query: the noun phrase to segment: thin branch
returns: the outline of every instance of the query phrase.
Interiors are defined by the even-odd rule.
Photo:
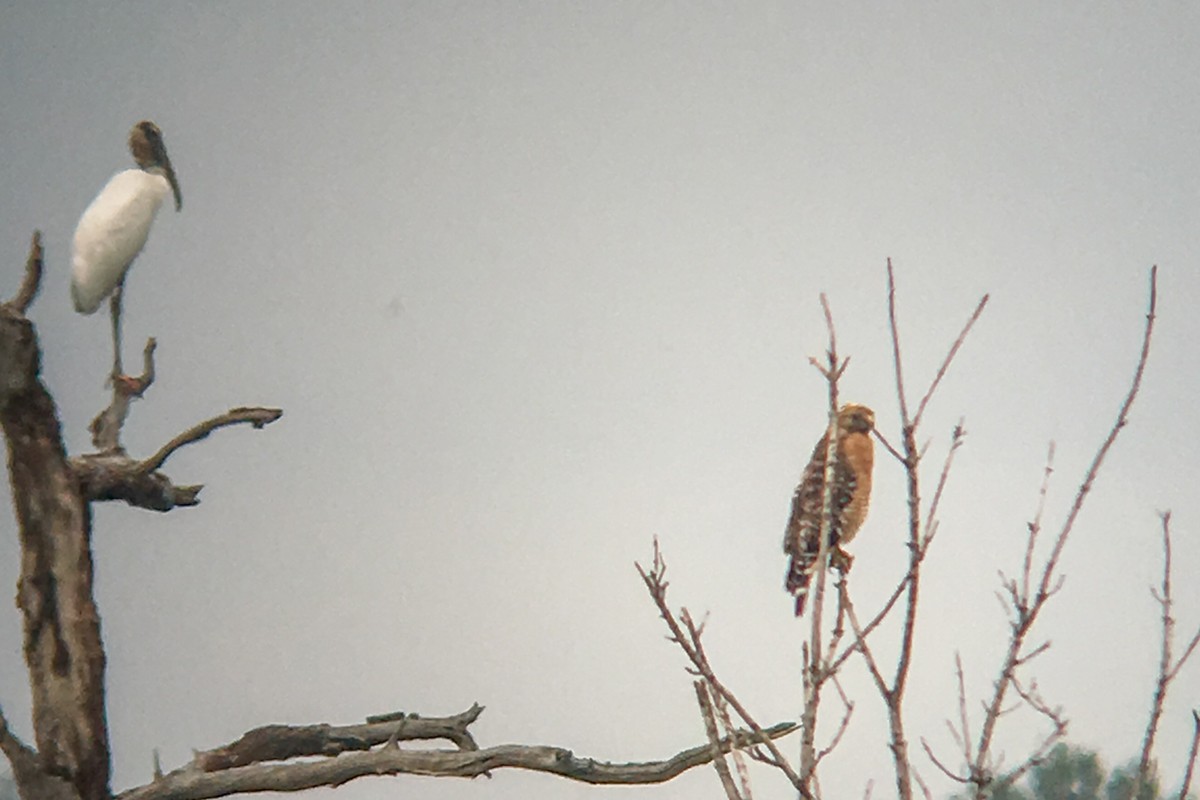
[[[1200,747],[1200,713],[1193,711],[1194,730],[1185,772],[1178,800],[1187,800],[1193,775],[1195,765]]]
[[[923,748],[927,756],[934,765],[944,774],[950,779],[956,782],[966,784],[970,778],[957,774],[947,766],[937,757],[926,739],[923,736],[920,740]]]
[[[1079,489],[1049,558],[1039,588],[1039,594],[1045,596],[1068,536],[1108,452],[1122,429],[1128,424],[1128,414],[1138,394],[1149,355],[1156,314],[1157,296],[1157,265],[1151,268],[1149,305],[1140,354],[1129,390],[1119,410],[1117,419],[1094,458]]]
[[[734,763],[740,786],[740,790],[743,800],[753,800],[748,768],[741,749],[735,748],[729,753]],[[720,694],[709,689],[708,693],[721,726],[726,735],[732,736],[736,730],[729,713],[728,706]]]
[[[158,450],[155,454],[140,463],[139,472],[144,475],[158,470],[171,454],[184,446],[202,440],[219,428],[244,423],[258,429],[279,419],[283,414],[282,409],[253,407],[239,407],[200,423],[179,434]]]
[[[907,427],[910,423],[910,418],[908,410],[906,392],[904,387],[900,340],[898,328],[895,297],[896,291],[894,273],[891,259],[888,257],[886,266],[887,276],[887,300],[890,332],[892,344],[895,377],[902,422]]]
[[[1017,602],[1021,604],[1027,604],[1030,590],[1029,580],[1031,575],[1033,554],[1038,536],[1042,528],[1042,522],[1050,479],[1053,473],[1053,466],[1055,451],[1055,445],[1052,440],[1048,447],[1046,463],[1044,468],[1042,484],[1039,490],[1037,506],[1033,520],[1029,525],[1029,529],[1023,563],[1023,577],[1020,598]]]
[[[1132,797],[1137,798],[1143,786],[1151,777],[1153,747],[1170,685],[1180,670],[1192,654],[1200,638],[1200,629],[1190,640],[1183,654],[1176,662],[1173,658],[1174,637],[1176,621],[1173,616],[1172,567],[1171,512],[1167,511],[1160,513],[1163,555],[1163,570],[1160,590],[1151,592],[1159,602],[1161,613],[1161,633],[1159,667],[1152,699],[1151,710],[1144,737]]]
[[[971,329],[980,317],[989,299],[989,295],[985,294],[978,303],[975,309],[951,347],[924,396],[919,403],[917,411],[912,421],[913,428],[918,426],[928,403],[947,371],[951,363],[964,342]]]
[[[975,796],[981,800],[987,796],[992,779],[988,770],[994,733],[1009,687],[1022,694],[1015,678],[1015,671],[1021,662],[1043,651],[1045,647],[1040,647],[1025,656],[1021,656],[1025,640],[1046,603],[1062,587],[1062,577],[1055,574],[1058,563],[1079,513],[1109,450],[1128,422],[1128,414],[1139,391],[1149,354],[1156,315],[1157,293],[1157,267],[1151,268],[1148,310],[1139,355],[1130,384],[1115,421],[1094,457],[1077,492],[1072,505],[1041,570],[1035,590],[1028,576],[1023,577],[1022,588],[1018,589],[1016,581],[1008,581],[1005,585],[1011,599],[1011,629],[1008,647],[993,687],[994,691],[987,705],[971,771],[971,780],[975,787]],[[1035,523],[1030,525],[1029,537],[1037,537],[1041,523],[1035,519]],[[1049,477],[1050,460],[1039,497],[1039,509],[1043,503],[1045,482]],[[1032,544],[1027,543],[1025,562],[1031,563]]]
[[[832,674],[831,679],[843,704],[844,712],[838,727],[828,745],[817,753],[814,766],[819,765],[824,758],[833,752],[840,743],[848,727],[855,708],[855,703],[850,701],[837,678],[836,674]]]
[[[30,249],[25,268],[25,274],[17,294],[5,304],[19,315],[24,316],[39,290],[43,271],[43,251],[40,231],[35,230],[32,236]]]
[[[873,429],[873,433],[877,441],[899,462],[903,465],[905,462],[905,458],[886,438],[877,427]]]
[[[728,800],[743,800],[733,779],[720,745],[720,735],[708,688],[702,679],[697,679],[693,684],[708,738],[712,761]]]
[[[655,537],[653,562],[649,572],[635,562],[636,568],[671,634],[668,638],[682,649],[693,666],[692,672],[704,678],[712,690],[731,706],[753,733],[746,743],[761,743],[767,748],[779,769],[784,772],[795,788],[804,793],[803,783],[773,740],[776,736],[768,736],[767,731],[756,722],[737,698],[720,681],[712,670],[699,639],[700,632],[685,609],[681,612],[682,624],[670,610],[666,601],[666,591],[668,583],[665,579],[666,565]],[[780,730],[779,737],[800,727],[794,723],[782,723],[771,730]],[[688,627],[686,635],[683,626]]]
[[[955,664],[957,681],[961,735],[960,739],[964,757],[964,763],[972,763],[971,739],[966,697],[964,673],[960,654],[956,650],[955,657]]]

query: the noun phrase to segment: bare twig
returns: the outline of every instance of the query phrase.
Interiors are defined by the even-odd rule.
[[[927,756],[934,765],[944,774],[953,781],[964,784],[968,782],[968,778],[956,773],[943,763],[935,754],[926,739],[923,736],[920,741]]]
[[[698,679],[693,683],[709,743],[712,756],[712,763],[718,775],[728,800],[743,800],[734,781],[720,746],[720,734],[708,689],[703,679]]]
[[[992,778],[995,784],[1006,786],[1012,785],[1022,778],[1031,769],[1043,763],[1053,747],[1066,736],[1068,724],[1061,708],[1052,708],[1044,702],[1037,690],[1036,681],[1026,690],[1014,676],[1012,683],[1013,690],[1028,706],[1051,722],[1051,728],[1039,746],[1022,763],[1008,771],[1002,776]]]
[[[648,571],[639,564],[634,564],[671,634],[668,638],[682,649],[692,665],[691,673],[704,678],[711,690],[729,704],[752,732],[744,744],[761,744],[768,749],[776,767],[782,770],[794,787],[804,793],[804,789],[800,778],[772,739],[753,718],[737,698],[715,675],[700,642],[700,631],[685,608],[681,613],[681,620],[676,618],[667,605],[666,594],[668,583],[665,579],[666,565],[655,537],[652,566]],[[792,732],[799,727],[794,723],[782,723],[773,727],[780,731],[779,736]]]
[[[18,314],[24,316],[36,295],[40,287],[43,270],[43,251],[40,231],[35,230],[32,236],[29,254],[27,259],[23,281],[16,295],[5,304]]]
[[[886,266],[887,276],[887,290],[889,325],[892,344],[893,358],[898,399],[900,407],[901,419],[906,427],[910,422],[910,418],[907,404],[907,397],[904,387],[900,340],[898,330],[895,296],[896,292],[894,273],[891,259],[888,257]]]
[[[972,314],[953,343],[925,394],[918,405],[917,411],[912,421],[913,427],[917,427],[931,398],[947,371],[951,363],[964,342],[971,329],[980,317],[989,299],[989,295],[985,294],[980,300]]]
[[[1194,725],[1192,740],[1184,776],[1181,787],[1178,800],[1187,800],[1193,775],[1195,765],[1200,747],[1200,713],[1193,711],[1192,713]]]
[[[1150,273],[1149,306],[1139,355],[1130,384],[1115,421],[1090,464],[1069,511],[1036,580],[1031,577],[1033,542],[1027,540],[1021,581],[1006,580],[1004,587],[1009,596],[1010,630],[1009,644],[993,687],[992,697],[985,707],[985,714],[970,773],[975,797],[981,800],[987,796],[993,782],[991,748],[996,725],[1001,716],[1007,691],[1011,688],[1038,711],[1055,722],[1054,729],[1047,738],[1048,743],[1065,728],[1065,721],[1055,717],[1029,700],[1032,695],[1023,692],[1016,681],[1015,672],[1018,667],[1047,648],[1048,642],[1025,654],[1025,641],[1045,604],[1062,586],[1062,577],[1057,574],[1057,566],[1078,515],[1109,450],[1128,421],[1128,414],[1137,396],[1148,359],[1156,314],[1157,288],[1155,266]],[[1048,458],[1042,489],[1039,493],[1038,516],[1029,527],[1028,536],[1034,540],[1040,531],[1040,513],[1044,505],[1045,487],[1051,471],[1051,462]]]
[[[880,431],[876,428],[873,433],[877,441],[902,465],[905,463],[905,457],[894,447]]]
[[[822,760],[836,749],[847,730],[855,708],[855,703],[849,699],[837,678],[836,674],[831,674],[830,677],[834,686],[843,705],[844,712],[838,727],[828,745],[823,748],[817,753],[814,766],[819,765]]]
[[[1173,616],[1172,569],[1171,514],[1167,511],[1160,514],[1164,558],[1161,590],[1151,592],[1160,605],[1161,615],[1161,637],[1159,667],[1152,699],[1151,711],[1143,741],[1132,797],[1137,798],[1143,787],[1151,778],[1153,749],[1169,686],[1180,670],[1193,653],[1200,639],[1200,628],[1196,632],[1177,661],[1173,656],[1174,638],[1176,621]]]
[[[956,736],[960,742],[964,757],[964,763],[972,763],[971,738],[966,696],[964,673],[960,654],[955,652],[955,662],[959,707],[960,731]]]
[[[1027,538],[1022,571],[1023,581],[1019,597],[1028,598],[1030,593],[1029,580],[1032,569],[1032,559],[1037,539],[1042,527],[1042,521],[1049,484],[1052,475],[1055,450],[1054,441],[1048,445],[1047,457],[1043,475],[1043,479],[1039,492],[1037,505],[1033,521],[1029,525],[1029,532]],[[1015,583],[1013,589],[1015,591]]]
[[[743,800],[753,800],[748,768],[741,749],[735,748],[730,751],[730,756],[734,763],[740,786],[740,790]],[[729,713],[728,705],[720,694],[709,690],[708,694],[711,700],[717,717],[724,732],[728,736],[733,736],[736,730]]]
[[[282,410],[277,408],[239,407],[200,423],[179,434],[159,449],[155,454],[140,463],[139,472],[144,475],[158,470],[172,453],[186,445],[202,440],[214,431],[220,428],[238,424],[249,424],[256,429],[260,429],[266,425],[278,420],[282,415]]]

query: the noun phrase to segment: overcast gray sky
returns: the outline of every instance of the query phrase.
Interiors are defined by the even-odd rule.
[[[126,287],[126,359],[158,336],[158,383],[135,408],[124,437],[133,454],[147,454],[184,427],[237,404],[281,405],[286,416],[266,431],[225,430],[167,463],[178,483],[205,482],[202,506],[163,516],[112,504],[96,508],[94,541],[117,790],[149,780],[153,748],[170,768],[263,722],[348,722],[398,708],[434,715],[487,705],[476,731],[481,744],[548,743],[613,761],[664,758],[703,739],[690,682],[632,568],[659,535],[669,563],[673,603],[711,611],[706,642],[719,673],[764,723],[798,717],[801,635],[782,589],[781,535],[792,490],[825,419],[824,384],[806,362],[826,345],[817,293],[828,292],[851,363],[844,396],[875,407],[883,433],[898,438],[885,310],[885,258],[896,264],[911,387],[922,387],[980,295],[993,299],[928,415],[931,487],[951,427],[963,415],[970,435],[955,469],[926,573],[908,716],[914,763],[939,797],[952,789],[915,747],[921,736],[953,761],[944,719],[956,714],[953,655],[962,652],[970,695],[982,699],[997,669],[1005,631],[996,570],[1015,571],[1050,439],[1059,449],[1047,520],[1059,524],[1090,457],[1111,424],[1137,354],[1150,265],[1160,264],[1161,318],[1143,393],[1065,552],[1066,586],[1036,634],[1055,644],[1033,669],[1044,695],[1071,717],[1070,739],[1121,762],[1139,747],[1155,669],[1156,609],[1147,588],[1160,572],[1157,509],[1174,509],[1181,634],[1200,622],[1200,528],[1196,342],[1200,340],[1200,8],[1186,4],[449,3],[4,3],[0,26],[0,135],[5,154],[0,202],[0,295],[12,294],[33,228],[44,230],[49,268],[34,317],[71,452],[85,450],[110,356],[106,315],[76,316],[68,299],[70,237],[80,213],[112,173],[129,166],[125,134],[142,117],[160,124],[184,193],[183,213],[163,211]],[[858,704],[850,731],[821,777],[829,796],[889,795],[892,781],[879,702],[858,662],[844,680]],[[859,606],[878,604],[904,569],[903,472],[881,457],[872,514],[853,546]],[[426,797],[717,796],[713,773],[701,769],[661,788],[605,791],[512,772],[473,782],[420,780]],[[1178,783],[1200,689],[1200,663],[1181,675],[1163,721],[1159,752],[1169,785]],[[30,734],[18,613],[0,613],[0,703],[20,734]],[[1006,717],[999,738],[1012,764],[1045,732],[1036,718]],[[3,498],[0,586],[14,587],[18,567],[10,501]],[[414,778],[364,780],[338,791],[349,800],[413,791]],[[760,797],[790,797],[781,776],[757,771]]]

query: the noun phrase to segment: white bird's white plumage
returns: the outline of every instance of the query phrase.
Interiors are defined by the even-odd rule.
[[[87,208],[81,218],[75,233],[73,247],[71,292],[76,310],[85,314],[93,314],[122,280],[129,266],[145,245],[153,222],[163,201],[172,191],[169,181],[161,174],[140,169],[129,169],[115,175]]]
[[[144,246],[157,213],[168,192],[173,195],[177,212],[182,206],[181,192],[158,127],[148,119],[133,125],[128,138],[129,150],[139,168],[121,172],[114,176],[86,209],[77,227],[73,243],[71,293],[76,311],[92,314],[107,297],[110,301],[114,360],[111,378],[116,386],[122,376],[120,321],[124,280],[132,263]]]

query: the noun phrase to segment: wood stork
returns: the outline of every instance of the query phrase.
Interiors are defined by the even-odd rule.
[[[106,297],[110,299],[114,353],[113,379],[121,378],[120,314],[123,285],[130,266],[146,243],[152,223],[168,191],[174,195],[176,212],[181,209],[182,201],[179,186],[159,129],[152,121],[144,120],[134,125],[129,136],[129,148],[138,167],[120,172],[113,176],[84,212],[75,231],[73,246],[71,292],[76,310],[84,314],[94,314]]]

